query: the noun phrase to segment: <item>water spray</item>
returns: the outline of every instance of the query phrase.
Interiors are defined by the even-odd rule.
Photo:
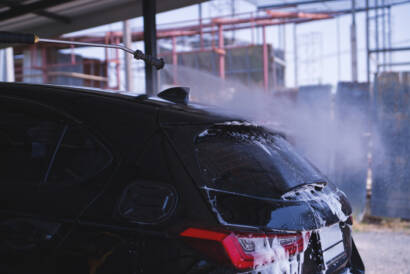
[[[165,64],[163,58],[157,58],[153,56],[146,54],[139,50],[133,50],[124,46],[120,45],[104,44],[96,43],[92,43],[73,41],[64,40],[50,39],[41,38],[35,34],[19,33],[12,32],[0,31],[0,43],[14,44],[15,43],[29,44],[46,43],[54,43],[61,44],[76,45],[94,47],[110,48],[122,50],[133,55],[135,60],[142,60],[148,65],[152,65],[158,70],[162,69]]]

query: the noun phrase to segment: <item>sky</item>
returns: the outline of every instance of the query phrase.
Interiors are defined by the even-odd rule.
[[[297,29],[298,45],[298,85],[322,83],[335,85],[339,81],[351,81],[350,36],[350,27],[352,19],[349,14],[335,19],[312,22],[298,25]],[[276,47],[285,47],[287,69],[286,74],[286,84],[291,87],[295,85],[294,60],[293,25],[289,24],[284,27],[286,41],[279,40],[277,26],[267,27],[267,42]],[[392,46],[410,46],[410,33],[407,29],[410,25],[410,4],[392,7]],[[365,13],[358,13],[356,18],[357,30],[358,60],[358,67],[359,81],[366,81],[365,22]],[[195,5],[175,10],[157,14],[157,23],[160,27],[172,23],[184,20],[198,20],[198,5]],[[219,0],[215,2],[206,2],[202,4],[203,17],[217,16],[224,12],[228,14],[231,10],[229,6],[230,1]],[[107,25],[77,32],[68,35],[83,34],[90,34],[112,30],[122,30],[122,22]],[[241,0],[236,0],[235,12],[239,13],[257,10],[256,6],[247,1]],[[104,51],[97,49],[76,49],[80,54],[90,57],[102,58]],[[392,62],[398,62],[410,61],[410,51],[392,54]],[[250,30],[235,32],[235,38],[245,41],[251,41],[251,35]],[[131,19],[131,29],[142,29],[143,23],[141,18]],[[133,43],[134,48],[143,49],[143,42]],[[136,71],[142,71],[143,63],[133,65]],[[261,42],[261,32],[255,32],[256,42]],[[395,67],[396,70],[410,70],[409,66]],[[143,80],[141,73],[137,73],[136,78]],[[338,24],[340,32],[339,37],[337,33]],[[376,62],[372,61],[373,69]]]

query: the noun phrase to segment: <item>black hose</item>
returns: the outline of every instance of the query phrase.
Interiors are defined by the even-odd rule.
[[[19,43],[30,44],[34,44],[37,42],[38,38],[37,36],[33,34],[19,33],[3,31],[0,31],[0,43]]]

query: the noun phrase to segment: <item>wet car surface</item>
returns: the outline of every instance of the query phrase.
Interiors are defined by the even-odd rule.
[[[0,106],[0,157],[2,190],[0,194],[0,268],[3,273],[200,273],[363,273],[364,267],[351,236],[351,208],[345,195],[335,187],[308,161],[298,154],[282,133],[272,131],[230,115],[211,112],[204,106],[194,106],[181,99],[181,90],[173,103],[173,91],[167,91],[168,100],[108,93],[58,86],[1,83]]]

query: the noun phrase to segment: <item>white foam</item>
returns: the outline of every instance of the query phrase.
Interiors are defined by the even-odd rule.
[[[333,214],[337,216],[340,221],[346,221],[348,217],[342,210],[342,205],[339,199],[339,195],[344,195],[344,193],[337,189],[335,193],[332,191],[328,193],[324,193],[323,191],[316,191],[315,188],[317,184],[307,185],[302,189],[298,189],[294,190],[282,195],[282,198],[286,200],[314,201],[320,204],[324,204],[330,209]],[[324,226],[325,224],[324,220],[317,214],[317,210],[312,208],[312,211],[318,219],[320,223],[320,226]]]
[[[302,232],[303,242],[303,251],[296,255],[290,256],[287,252],[285,248],[279,242],[278,238],[273,238],[271,245],[267,239],[268,238],[263,238],[255,239],[255,252],[262,255],[255,258],[255,264],[254,269],[251,273],[272,274],[298,274],[302,273],[302,267],[304,260],[304,254],[306,250],[308,243],[308,232],[304,231],[306,232]]]

